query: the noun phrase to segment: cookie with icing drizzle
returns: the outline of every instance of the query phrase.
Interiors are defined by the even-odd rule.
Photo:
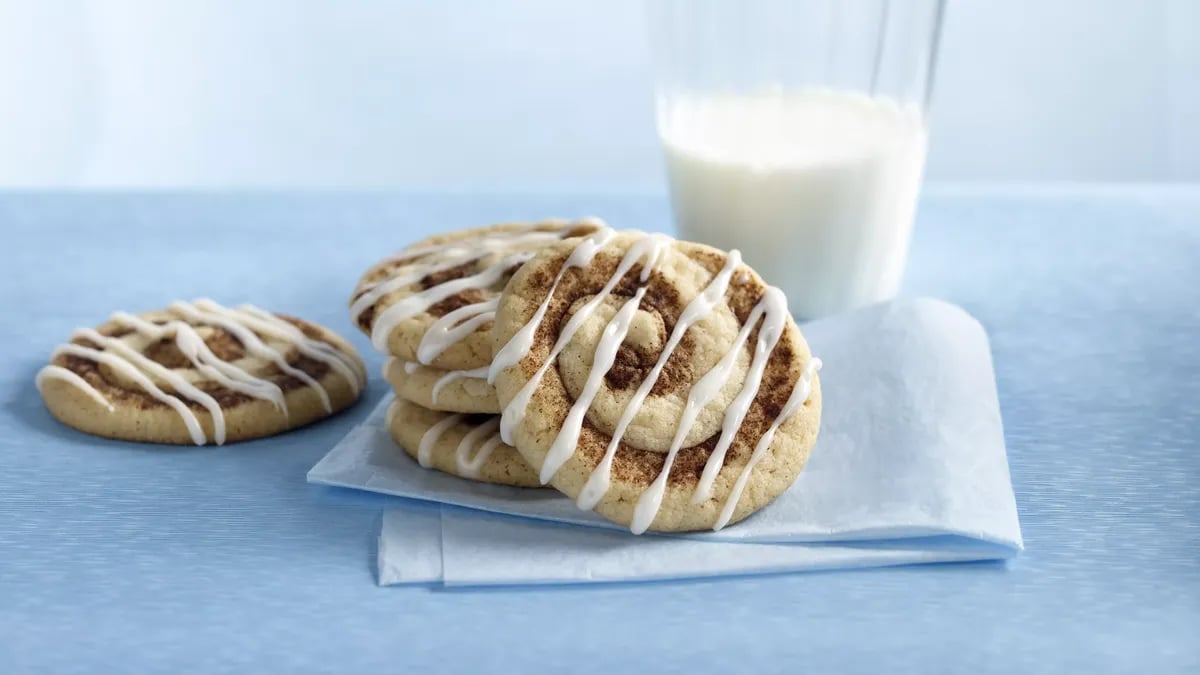
[[[416,243],[371,267],[358,283],[350,302],[351,321],[370,336],[375,349],[407,361],[447,370],[470,370],[488,366],[491,360],[490,332],[499,296],[512,274],[542,248],[568,238],[589,234],[604,224],[592,219],[575,221],[551,220],[534,223],[501,224],[440,235]]]
[[[244,305],[229,309],[210,300],[172,303],[167,309],[135,315],[119,311],[100,327],[76,329],[68,342],[53,350],[49,364],[38,373],[35,382],[51,414],[66,425],[95,435],[124,440],[177,444],[219,444],[268,436],[333,415],[356,401],[366,384],[365,368],[353,347],[330,330],[306,321]]]
[[[747,517],[786,490],[800,473],[817,438],[821,407],[819,366],[787,309],[786,298],[741,261],[739,254],[650,234],[601,230],[583,239],[556,244],[539,252],[515,274],[499,302],[493,333],[494,361],[490,369],[502,409],[501,433],[539,473],[539,479],[610,520],[630,527],[633,532],[718,529]]]
[[[383,364],[383,376],[393,387],[397,396],[428,409],[448,412],[498,414],[500,410],[494,386],[487,382],[487,367],[470,370],[443,370],[391,357]]]
[[[433,469],[452,475],[482,482],[521,487],[536,487],[540,485],[537,475],[516,450],[502,441],[499,434],[499,416],[492,415],[452,413],[430,410],[397,397],[388,408],[387,425],[394,440],[424,468]]]

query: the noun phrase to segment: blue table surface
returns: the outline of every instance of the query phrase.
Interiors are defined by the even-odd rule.
[[[596,213],[623,227],[668,228],[668,203],[653,194],[398,194],[148,195],[0,194],[0,397],[0,672],[353,672],[434,669],[450,672],[627,672],[630,668],[693,672],[1196,672],[1200,667],[1200,225],[1200,187],[1094,188],[931,190],[922,201],[905,293],[940,296],[968,308],[990,330],[1013,478],[1028,550],[1012,563],[963,564],[670,583],[476,590],[375,586],[372,556],[384,497],[307,485],[304,474],[371,406],[387,386],[376,377],[365,400],[335,420],[271,439],[224,447],[174,449],[99,440],[65,428],[46,413],[31,380],[49,352],[76,326],[97,324],[115,309],[145,310],[179,298],[209,296],[228,303],[247,301],[314,319],[351,336],[375,373],[381,360],[348,321],[344,303],[361,270],[381,256],[431,231],[509,219]]]

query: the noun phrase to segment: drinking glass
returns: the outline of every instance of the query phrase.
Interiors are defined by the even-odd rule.
[[[902,279],[927,146],[927,117],[944,0],[648,0],[651,40],[655,55],[657,126],[664,151],[676,228],[682,237],[741,252],[746,262],[787,293],[792,310],[799,317],[812,318],[895,297]]]

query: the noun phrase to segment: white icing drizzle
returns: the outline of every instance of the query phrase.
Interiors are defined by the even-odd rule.
[[[303,371],[288,364],[284,355],[261,341],[254,332],[241,323],[241,317],[233,318],[228,315],[231,311],[210,301],[198,300],[193,304],[178,302],[172,304],[170,308],[193,320],[212,323],[224,329],[235,337],[251,355],[268,360],[284,373],[298,379],[317,393],[326,412],[332,413],[332,405],[326,389],[315,379]],[[347,379],[353,385],[354,379]]]
[[[715,465],[714,477],[724,459],[725,450],[738,430],[758,390],[768,357],[782,331],[787,315],[786,300],[778,289],[769,288],[743,325],[733,346],[720,361],[692,386],[682,415],[663,467],[656,480],[639,496],[630,530],[639,535],[648,528],[659,511],[669,474],[675,458],[701,410],[716,397],[732,374],[738,352],[742,349],[750,331],[761,317],[765,317],[759,332],[758,344],[741,391],[727,409],[722,426],[722,435],[717,448],[710,454],[705,466],[704,475]],[[704,484],[703,476],[697,490]]]
[[[550,353],[531,379],[518,392],[502,412],[501,435],[505,443],[513,444],[512,433],[523,420],[531,398],[546,372],[577,331],[585,324],[597,307],[612,291],[629,270],[641,260],[654,261],[658,259],[663,249],[674,241],[664,235],[645,235],[631,245],[609,280],[599,292],[577,310],[563,328]],[[652,269],[647,262],[643,267],[641,281],[646,282]],[[521,354],[518,359],[523,358],[525,354]]]
[[[511,231],[493,233],[467,242],[458,241],[408,248],[385,260],[381,265],[402,260],[413,267],[398,275],[367,286],[364,292],[352,302],[350,310],[352,321],[358,323],[363,312],[387,295],[417,283],[429,275],[448,270],[515,247],[528,249],[509,254],[473,275],[449,280],[403,298],[374,317],[371,328],[371,342],[377,350],[386,351],[388,338],[399,323],[425,311],[442,300],[467,290],[487,288],[497,283],[505,272],[528,261],[536,252],[534,248],[561,240],[571,228],[587,225],[607,229],[599,219],[587,218],[574,221],[557,223],[557,229],[542,229],[547,223],[536,223]],[[418,362],[428,365],[446,350],[494,319],[499,298],[459,308],[438,319],[425,333],[415,355]],[[436,254],[437,262],[423,263],[419,258]]]
[[[434,405],[437,405],[440,392],[446,386],[460,379],[478,379],[483,380],[486,376],[488,370],[486,366],[477,369],[456,371],[449,371],[437,379],[432,387],[431,396],[431,400]]]
[[[650,526],[659,511],[673,462],[701,411],[723,390],[753,329],[758,326],[754,351],[743,384],[723,416],[721,435],[707,462],[692,498],[694,504],[708,500],[728,450],[759,391],[769,358],[787,325],[789,317],[785,295],[778,288],[768,287],[741,327],[733,344],[721,360],[692,386],[662,469],[637,502],[630,530],[639,535]],[[722,302],[741,259],[739,251],[731,251],[724,266],[683,310],[656,364],[625,406],[602,460],[593,471],[576,501],[581,508],[593,509],[610,487],[612,462],[624,434],[688,329],[713,311]],[[546,371],[599,304],[639,260],[645,260],[640,281],[645,284],[655,266],[668,251],[671,240],[659,235],[644,235],[633,242],[605,286],[576,312],[562,329],[553,348],[540,367],[504,409],[500,423],[500,436],[511,444],[513,431],[523,421],[527,408]],[[645,292],[643,285],[606,326],[598,344],[587,379],[546,456],[539,476],[543,483],[549,482],[577,447],[583,419],[615,357]],[[517,364],[530,353],[535,333],[543,320],[559,281],[569,267],[587,265],[612,234],[595,243],[590,238],[581,243],[564,264],[537,311],[496,356],[488,375],[491,382],[499,371]],[[779,426],[801,408],[811,394],[812,379],[821,362],[810,357],[786,405],[761,438],[724,505],[714,529],[727,525],[751,471],[768,449]]]
[[[426,275],[438,273],[483,257],[485,253],[472,252],[464,249],[454,249],[447,252],[450,257],[449,261],[442,264],[419,268],[415,271],[388,279],[368,286],[366,291],[352,302],[350,309],[352,322],[357,323],[361,314],[385,295],[417,282]]]
[[[583,387],[567,415],[560,430],[547,454],[540,471],[540,480],[544,484],[550,480],[566,460],[574,453],[585,415],[602,385],[604,376],[612,366],[618,351],[625,338],[646,290],[643,286],[637,290],[633,298],[627,301],[605,327],[595,353],[593,366]]]
[[[757,324],[761,315],[763,324],[759,328],[753,357],[743,387],[726,410],[722,425],[722,434],[708,459],[692,498],[692,504],[698,504],[711,498],[712,485],[722,466],[728,449],[741,427],[760,388],[763,375],[769,358],[784,330],[788,316],[786,296],[776,287],[767,287],[763,298],[752,312],[738,337],[736,349],[740,350],[748,337],[748,327]],[[727,372],[721,379],[728,379]],[[726,368],[732,370],[732,362]]]
[[[421,364],[414,362],[404,362],[403,368],[406,374],[412,375],[414,373],[419,369]],[[391,358],[394,359],[394,357]]]
[[[483,465],[495,449],[501,444],[502,440],[498,434],[499,418],[494,417],[468,432],[457,446],[455,455],[456,467],[460,475],[471,478],[478,478]],[[476,450],[471,456],[472,448]]]
[[[423,434],[418,446],[418,463],[425,468],[432,468],[432,451],[435,444],[447,430],[463,420],[464,416],[460,414],[456,414],[447,417],[434,424]]]
[[[269,336],[285,340],[292,344],[305,356],[324,363],[340,374],[351,387],[353,393],[356,397],[367,381],[365,369],[357,360],[328,343],[318,340],[309,338],[296,326],[271,313],[248,304],[241,304],[236,309],[242,322],[257,331]],[[225,309],[210,300],[197,300],[197,306],[206,306],[212,309]]]
[[[38,372],[35,378],[35,385],[40,394],[44,389],[44,384],[47,379],[58,379],[66,381],[78,388],[98,403],[106,408],[110,413],[115,411],[115,407],[97,390],[89,383],[73,371],[56,365],[47,365]]]
[[[734,250],[729,253],[722,269],[696,297],[682,311],[668,340],[654,366],[644,379],[623,411],[602,460],[591,474],[577,500],[577,504],[581,509],[592,510],[609,488],[611,477],[611,466],[620,443],[627,429],[660,376],[668,360],[692,324],[706,316],[723,300],[734,271],[741,263],[740,251]],[[736,350],[729,351],[736,355]]]
[[[180,399],[163,391],[130,362],[112,353],[72,343],[67,343],[56,348],[51,356],[52,360],[64,353],[106,365],[132,380],[151,396],[175,410],[181,417],[193,442],[197,445],[204,445],[207,439],[196,416]]]
[[[326,343],[308,338],[294,325],[249,305],[230,310],[210,300],[199,300],[194,303],[176,302],[169,309],[191,321],[221,327],[240,342],[247,354],[270,361],[283,372],[299,379],[318,392],[328,412],[332,410],[327,393],[319,383],[306,373],[287,364],[284,355],[261,340],[256,332],[287,343],[308,357],[325,363],[342,376],[356,393],[365,383],[366,375],[357,361]],[[203,445],[208,440],[196,415],[182,399],[189,399],[204,407],[212,417],[214,441],[219,445],[225,442],[225,415],[218,402],[179,373],[154,361],[130,346],[122,338],[105,336],[92,329],[83,328],[73,332],[71,338],[86,340],[96,348],[72,342],[56,347],[51,358],[66,354],[105,365],[133,382],[149,395],[179,413],[194,444]],[[286,399],[281,388],[270,380],[252,375],[239,365],[223,360],[214,354],[194,327],[187,322],[173,319],[160,324],[123,312],[112,315],[112,321],[153,343],[170,338],[197,373],[227,389],[270,402],[287,417]],[[37,375],[36,382],[40,390],[46,378],[56,378],[72,383],[112,412],[116,409],[102,394],[76,373],[56,365],[48,365]],[[167,393],[150,376],[169,385],[174,393]]]
[[[494,383],[496,375],[505,369],[514,365],[527,355],[532,346],[536,330],[540,325],[561,279],[572,268],[581,268],[590,264],[596,254],[617,232],[605,226],[583,239],[570,254],[557,274],[545,298],[536,311],[534,315],[494,356],[487,378],[489,384]]]
[[[525,263],[535,254],[531,251],[523,251],[503,258],[496,264],[473,275],[448,281],[407,297],[390,306],[375,318],[372,328],[371,339],[373,346],[380,351],[386,351],[389,336],[399,323],[424,311],[433,305],[465,290],[486,288],[497,283],[504,273],[513,267]]]
[[[441,317],[426,330],[418,347],[417,356],[419,362],[428,364],[450,347],[472,333],[481,326],[494,320],[499,298],[494,299],[461,307]]]
[[[122,366],[118,369],[127,374],[140,370],[151,374],[168,383],[174,391],[201,405],[211,414],[214,428],[214,440],[219,445],[223,444],[225,439],[225,421],[220,405],[212,396],[204,392],[170,369],[152,360],[130,347],[119,339],[105,336],[90,328],[76,329],[71,335],[72,339],[83,338],[120,357]],[[201,431],[198,444],[203,444],[204,437]],[[194,421],[196,416],[190,415]]]
[[[245,371],[215,356],[207,346],[202,338],[189,324],[175,320],[162,324],[157,324],[124,312],[117,312],[110,318],[115,322],[130,328],[153,341],[174,337],[176,346],[192,363],[198,372],[226,388],[272,402],[284,415],[288,414],[282,390],[272,382],[251,375]]]
[[[723,507],[718,519],[713,527],[714,531],[720,530],[728,523],[744,489],[751,472],[765,454],[774,438],[776,432],[782,424],[797,413],[811,395],[813,378],[816,372],[820,370],[822,363],[820,359],[812,357],[806,365],[789,398],[782,411],[759,440],[749,460],[739,475]]]

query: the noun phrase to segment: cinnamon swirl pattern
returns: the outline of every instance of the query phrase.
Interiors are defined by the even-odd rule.
[[[50,363],[36,376],[36,383],[50,412],[63,423],[88,433],[125,440],[181,444],[223,443],[261,437],[313,422],[346,408],[357,399],[367,381],[363,363],[350,345],[330,330],[296,318],[271,313],[246,304],[230,309],[210,300],[172,303],[167,309],[135,315],[119,311],[97,329],[81,328],[71,333],[70,340],[53,351]]]
[[[497,305],[489,379],[495,383],[502,412],[499,432],[539,472],[539,479],[614,522],[629,526],[633,532],[718,529],[747,517],[787,489],[801,471],[816,440],[820,415],[819,360],[812,356],[778,289],[766,285],[737,255],[663,236],[605,230],[546,247],[517,270]]]

